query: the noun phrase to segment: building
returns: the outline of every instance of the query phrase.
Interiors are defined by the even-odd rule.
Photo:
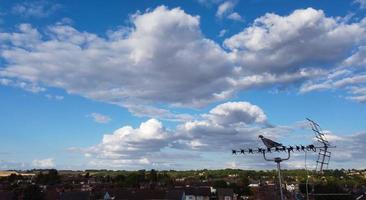
[[[229,188],[218,188],[216,191],[217,196],[217,200],[233,200],[234,198],[234,194],[233,189]]]
[[[188,188],[184,188],[185,196],[185,200],[210,200],[211,195],[211,191],[209,187],[195,187],[197,188],[191,187],[186,187]]]

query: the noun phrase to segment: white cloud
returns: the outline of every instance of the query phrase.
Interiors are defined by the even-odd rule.
[[[346,97],[347,99],[355,101],[361,103],[366,103],[366,94],[363,95],[351,96]]]
[[[0,170],[12,170],[16,169],[19,170],[25,170],[30,168],[29,163],[19,162],[11,160],[10,161],[4,160],[0,160]]]
[[[244,76],[240,78],[236,79],[230,79],[231,82],[235,87],[243,90],[253,88],[258,88],[262,87],[280,85],[284,85],[284,86],[293,84],[297,82],[302,82],[302,81],[322,76],[327,72],[321,69],[310,69],[312,68],[307,69],[301,69],[297,71],[289,73],[286,72],[282,73],[266,73],[268,72],[256,74]]]
[[[9,63],[6,68],[0,71],[0,75],[10,78],[15,78],[44,84],[48,86],[62,88],[72,94],[78,94],[96,100],[123,105],[144,105],[157,102],[178,105],[201,106],[226,97],[219,95],[231,88],[227,78],[232,72],[233,64],[227,59],[227,55],[220,46],[202,35],[199,26],[199,17],[189,15],[179,8],[169,10],[162,6],[142,14],[135,14],[132,18],[133,28],[129,29],[128,35],[113,34],[109,31],[113,38],[103,38],[91,33],[80,32],[68,25],[56,25],[48,27],[46,33],[49,39],[41,40],[43,34],[26,24],[20,25],[18,33],[0,33],[0,40],[4,42],[2,46],[1,56]]]
[[[235,7],[235,3],[232,1],[226,1],[219,5],[219,6],[216,13],[216,16],[221,18],[222,17],[227,14],[232,12],[233,8]]]
[[[91,159],[91,162],[99,166],[103,161],[114,166],[125,165],[143,165],[150,164],[151,155],[159,153],[161,149],[167,146],[172,136],[163,126],[161,122],[155,119],[151,119],[142,123],[137,129],[130,126],[125,126],[115,131],[111,134],[104,135],[101,143],[86,149],[82,149],[72,148],[72,150],[81,152]]]
[[[234,161],[230,162],[227,162],[226,164],[226,168],[237,169],[238,168],[238,164]]]
[[[356,67],[361,67],[366,68],[366,46],[360,46],[358,49],[358,51],[346,59],[345,60],[343,63],[343,65],[347,66]]]
[[[243,76],[232,80],[232,84],[239,88],[244,89],[278,84],[285,85],[304,82],[300,88],[300,93],[308,92],[318,90],[323,90],[346,89],[346,91],[351,92],[347,87],[351,86],[364,87],[359,85],[364,83],[363,79],[365,60],[363,59],[366,28],[365,18],[358,22],[350,23],[342,17],[327,17],[323,11],[310,8],[296,10],[287,16],[281,16],[271,13],[265,15],[256,19],[251,27],[246,28],[241,32],[225,40],[224,45],[231,50],[230,54],[232,61],[240,66],[235,71]],[[363,101],[362,95],[358,96],[348,96],[345,98]],[[356,48],[357,52],[353,52]]]
[[[220,31],[218,35],[219,37],[223,37],[227,32],[227,31],[228,30],[224,29]]]
[[[137,129],[126,125],[110,134],[104,135],[102,140],[99,144],[86,148],[70,148],[75,152],[83,153],[89,161],[89,166],[100,168],[128,168],[135,169],[140,167],[149,168],[178,168],[197,167],[201,164],[211,166],[220,159],[211,160],[202,158],[200,154],[214,154],[216,158],[232,159],[230,149],[264,147],[257,135],[261,135],[281,142],[285,145],[307,145],[315,142],[311,129],[302,122],[287,126],[268,126],[267,117],[262,109],[247,102],[228,102],[217,106],[207,113],[202,115],[201,119],[182,122],[173,130],[167,130],[159,120],[151,119],[142,123]],[[365,156],[361,155],[365,148],[365,133],[360,133],[347,136],[336,134],[329,131],[324,131],[331,144],[338,147],[332,150],[331,168],[344,167],[345,163],[349,166],[350,163],[359,162],[355,167],[359,168],[366,160]],[[262,157],[252,157],[248,156],[244,165],[241,159],[227,163],[223,162],[213,165],[217,167],[249,168],[256,167],[262,169],[269,167],[263,163]],[[295,152],[292,156],[291,163],[285,163],[288,168],[304,168],[303,152]],[[317,157],[317,152],[309,152],[307,165],[311,168],[314,164]],[[185,162],[188,158],[193,162]]]
[[[337,147],[329,150],[332,152],[331,165],[334,168],[350,168],[351,165],[353,169],[354,168],[363,168],[364,164],[366,160],[364,153],[366,149],[365,141],[366,137],[366,132],[357,133],[346,135],[337,135],[333,133],[326,134],[326,136],[333,145]]]
[[[64,96],[58,95],[47,94],[44,96],[48,99],[52,100],[56,100],[60,101],[64,99]]]
[[[112,167],[131,166],[135,165],[142,166],[150,166],[156,164],[163,165],[169,163],[173,165],[177,158],[174,155],[166,154],[168,148],[174,152],[183,152],[179,155],[182,159],[186,155],[190,155],[190,151],[202,152],[213,151],[218,152],[227,150],[257,141],[258,134],[263,134],[268,136],[284,134],[289,131],[281,127],[267,127],[267,119],[262,109],[247,102],[228,102],[217,106],[208,113],[202,115],[200,120],[189,121],[181,122],[175,130],[169,130],[165,128],[161,122],[155,119],[151,119],[142,123],[139,127],[135,128],[129,126],[125,126],[115,131],[111,134],[104,135],[101,143],[88,148],[71,148],[70,150],[83,153],[89,160],[92,165],[102,167],[103,163]],[[164,157],[160,156],[164,153]]]
[[[350,23],[339,17],[326,17],[323,11],[310,8],[297,10],[286,16],[282,16],[270,13],[258,18],[241,32],[225,40],[225,49],[202,34],[200,29],[199,16],[189,15],[179,8],[169,9],[161,5],[153,10],[134,14],[131,18],[132,26],[107,31],[107,37],[102,37],[92,33],[79,31],[72,26],[58,23],[40,31],[27,24],[18,25],[19,32],[0,33],[0,55],[6,64],[0,71],[0,77],[15,82],[22,82],[34,86],[32,91],[41,91],[45,89],[39,86],[62,88],[67,92],[95,100],[119,105],[125,107],[135,114],[141,116],[157,117],[161,119],[183,121],[192,116],[171,113],[168,109],[154,106],[159,105],[190,107],[198,107],[229,98],[238,91],[262,87],[278,87],[297,86],[306,81],[308,88],[304,84],[301,92],[330,87],[310,83],[319,83],[318,79],[344,63],[356,65],[363,62],[362,57],[366,20]],[[224,13],[232,6],[225,5],[219,13]],[[347,59],[354,49],[360,50]],[[229,5],[236,3],[230,0]],[[364,69],[359,66],[359,71]]]
[[[230,14],[226,17],[229,19],[237,21],[244,21],[244,20],[240,14],[236,12],[234,12]]]
[[[206,117],[212,121],[217,124],[230,124],[243,123],[247,124],[260,123],[266,123],[267,119],[267,118],[263,111],[260,107],[251,104],[247,102],[229,102],[218,105],[210,111],[208,115],[204,115]]]
[[[209,6],[217,4],[223,1],[224,0],[197,0],[198,3],[205,6]]]
[[[29,92],[36,93],[38,93],[46,91],[46,88],[40,86],[35,83],[33,83],[26,81],[21,81],[17,80],[15,81],[10,79],[4,78],[0,78],[0,85],[13,87],[18,88],[20,88]]]
[[[366,0],[354,0],[354,3],[360,4],[359,5],[361,9],[365,9],[366,7]]]
[[[300,89],[300,93],[305,93],[314,91],[329,90],[341,89],[345,90],[348,94],[344,98],[362,103],[366,102],[365,96],[366,94],[366,74],[365,73],[346,69],[337,69],[331,72],[328,72],[328,76],[324,76],[313,80],[310,80],[301,85]]]
[[[173,143],[173,148],[184,149],[188,149],[204,151],[223,151],[234,148],[238,148],[246,145],[248,146],[252,146],[258,142],[258,135],[262,134],[267,136],[280,135],[288,133],[287,128],[269,126],[266,115],[263,110],[259,107],[246,102],[229,102],[218,105],[206,114],[202,114],[202,118],[196,120],[188,121],[179,125],[176,131],[179,135]],[[280,129],[283,133],[278,133]]]
[[[99,123],[103,123],[103,124],[107,123],[111,121],[111,118],[108,116],[98,113],[92,113],[88,116],[92,117],[95,122]]]
[[[46,159],[36,159],[32,161],[32,165],[37,168],[54,168],[55,166],[54,159],[52,158],[48,158]]]
[[[229,19],[236,21],[243,21],[243,20],[242,16],[238,13],[233,11],[235,7],[237,2],[235,1],[229,0],[224,2],[219,5],[216,13],[216,17],[220,18],[224,18],[225,16],[228,20]]]
[[[26,17],[38,17],[36,18],[46,17],[53,13],[61,8],[61,5],[56,3],[49,2],[41,0],[42,1],[25,2],[19,3],[14,5],[12,9],[12,13]]]
[[[354,46],[360,42],[365,34],[365,26],[364,22],[349,24],[345,24],[337,21],[337,19],[330,17],[326,17],[323,11],[309,8],[307,9],[296,10],[288,16],[280,16],[272,13],[268,13],[254,21],[253,25],[245,29],[241,32],[225,40],[224,45],[233,51],[231,56],[236,62],[241,63],[244,68],[243,70],[254,72],[264,72],[262,71],[277,73],[287,71],[293,71],[306,66],[334,64],[343,59],[347,52],[351,51]]]
[[[159,108],[151,106],[128,104],[126,104],[122,105],[127,108],[129,112],[130,112],[136,116],[146,116],[152,118],[158,118],[163,120],[174,121],[184,121],[189,120],[193,118],[190,114],[186,114],[172,113],[169,109]]]

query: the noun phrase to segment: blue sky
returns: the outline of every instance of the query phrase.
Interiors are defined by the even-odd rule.
[[[312,133],[304,120],[308,116],[321,124],[332,143],[337,145],[331,167],[336,168],[363,168],[366,163],[365,151],[366,127],[365,118],[366,84],[366,0],[320,1],[251,0],[131,1],[92,2],[88,1],[0,1],[0,131],[2,142],[0,149],[0,169],[50,168],[69,169],[103,168],[116,169],[189,169],[234,167],[247,169],[272,168],[264,165],[260,157],[250,156],[244,159],[229,155],[232,148],[261,146],[257,136],[261,134],[287,144],[312,144]],[[298,154],[288,164],[288,168],[303,168],[303,154]]]

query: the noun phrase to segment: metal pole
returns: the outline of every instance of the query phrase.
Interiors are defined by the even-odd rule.
[[[278,174],[279,186],[281,198],[281,200],[284,200],[283,195],[282,187],[281,174],[280,161],[281,163],[282,159],[276,159],[276,161],[275,161],[277,164]]]
[[[287,152],[288,154],[287,158],[283,158],[277,157],[273,159],[270,159],[266,158],[265,152],[263,152],[263,156],[266,161],[273,161],[277,163],[278,176],[279,180],[279,184],[280,190],[281,200],[284,200],[282,189],[281,173],[280,162],[287,160],[289,160],[290,156],[290,151]]]
[[[306,187],[306,199],[309,200],[308,187],[308,183],[309,177],[307,174]]]

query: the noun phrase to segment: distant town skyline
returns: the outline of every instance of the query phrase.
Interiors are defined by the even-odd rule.
[[[0,169],[56,168],[61,169],[125,169],[129,170],[148,169],[209,169],[230,168],[253,169],[273,169],[274,165],[264,162],[260,156],[231,156],[231,148],[263,146],[258,136],[262,135],[285,144],[309,144],[314,142],[313,134],[305,118],[311,118],[321,125],[331,143],[338,147],[333,151],[330,168],[364,168],[366,164],[366,106],[366,0],[307,1],[249,0],[127,1],[18,1],[0,0]],[[297,153],[292,156],[291,161],[282,163],[284,168],[304,168],[304,153]],[[315,166],[316,153],[308,154],[307,164],[310,169]]]

